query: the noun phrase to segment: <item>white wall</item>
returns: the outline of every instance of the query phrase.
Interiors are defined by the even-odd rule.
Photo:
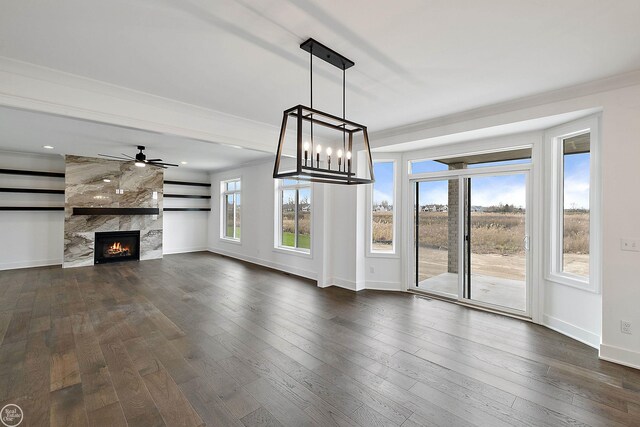
[[[9,269],[61,264],[63,256],[63,243],[64,211],[0,211],[0,270]],[[0,168],[59,172],[64,173],[64,157],[54,155],[38,155],[0,151]],[[0,206],[64,206],[64,195],[50,194],[0,193]],[[0,187],[64,189],[64,179],[56,178],[10,175],[0,174]]]
[[[270,160],[266,162],[256,163],[239,168],[213,174],[211,178],[212,186],[211,190],[213,211],[210,216],[209,227],[209,250],[312,279],[317,280],[321,285],[327,283],[328,278],[324,277],[323,263],[325,244],[324,233],[325,219],[324,186],[315,184],[312,188],[312,247],[310,255],[274,248],[274,239],[275,188],[272,174],[274,161]],[[221,204],[220,193],[220,182],[236,178],[242,179],[241,206],[241,219],[242,229],[240,242],[233,242],[221,238],[220,211]]]
[[[165,211],[163,219],[163,254],[169,254],[208,250],[208,232],[210,212],[202,211]],[[170,168],[165,170],[164,180],[210,183],[210,175],[206,172],[198,171],[181,168]],[[165,197],[163,200],[165,208],[177,207],[192,208],[211,206],[214,210],[217,206],[209,199],[197,199],[171,198]],[[164,194],[177,194],[210,195],[210,188],[206,187],[164,184]]]

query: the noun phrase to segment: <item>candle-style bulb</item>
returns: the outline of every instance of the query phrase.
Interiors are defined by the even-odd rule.
[[[306,168],[307,164],[308,154],[309,147],[310,145],[308,141],[305,141],[303,145],[304,147],[304,165]]]
[[[343,152],[340,148],[337,152],[337,156],[340,158],[342,158]]]
[[[346,158],[350,160],[351,158],[351,152],[349,151],[347,151]]]
[[[318,155],[321,151],[321,145],[317,145],[316,149],[316,153],[318,153]]]
[[[330,147],[328,147],[326,151],[327,155],[330,156],[331,156],[332,152],[332,148]]]

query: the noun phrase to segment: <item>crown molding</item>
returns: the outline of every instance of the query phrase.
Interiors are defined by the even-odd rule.
[[[15,108],[138,129],[159,133],[176,135],[212,143],[237,145],[249,149],[272,152],[276,149],[279,127],[126,88],[40,66],[0,56],[0,105]]]
[[[601,107],[590,98],[581,106],[577,105],[567,109],[562,103],[569,101],[640,84],[640,70],[635,70],[630,72],[572,86],[486,106],[397,127],[385,129],[372,133],[370,137],[372,144],[375,148],[458,133],[516,122],[528,120],[590,108]],[[556,103],[556,109],[551,110],[542,108],[538,111],[531,111],[547,105]]]

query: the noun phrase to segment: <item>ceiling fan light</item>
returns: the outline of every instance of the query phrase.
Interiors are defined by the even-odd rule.
[[[144,167],[147,165],[143,162],[137,161],[135,162],[135,166],[140,167]]]

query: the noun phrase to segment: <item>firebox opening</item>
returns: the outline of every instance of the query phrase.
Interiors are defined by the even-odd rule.
[[[139,260],[140,231],[118,231],[116,232],[97,232],[95,235],[95,245],[94,256],[95,264],[124,261]]]

